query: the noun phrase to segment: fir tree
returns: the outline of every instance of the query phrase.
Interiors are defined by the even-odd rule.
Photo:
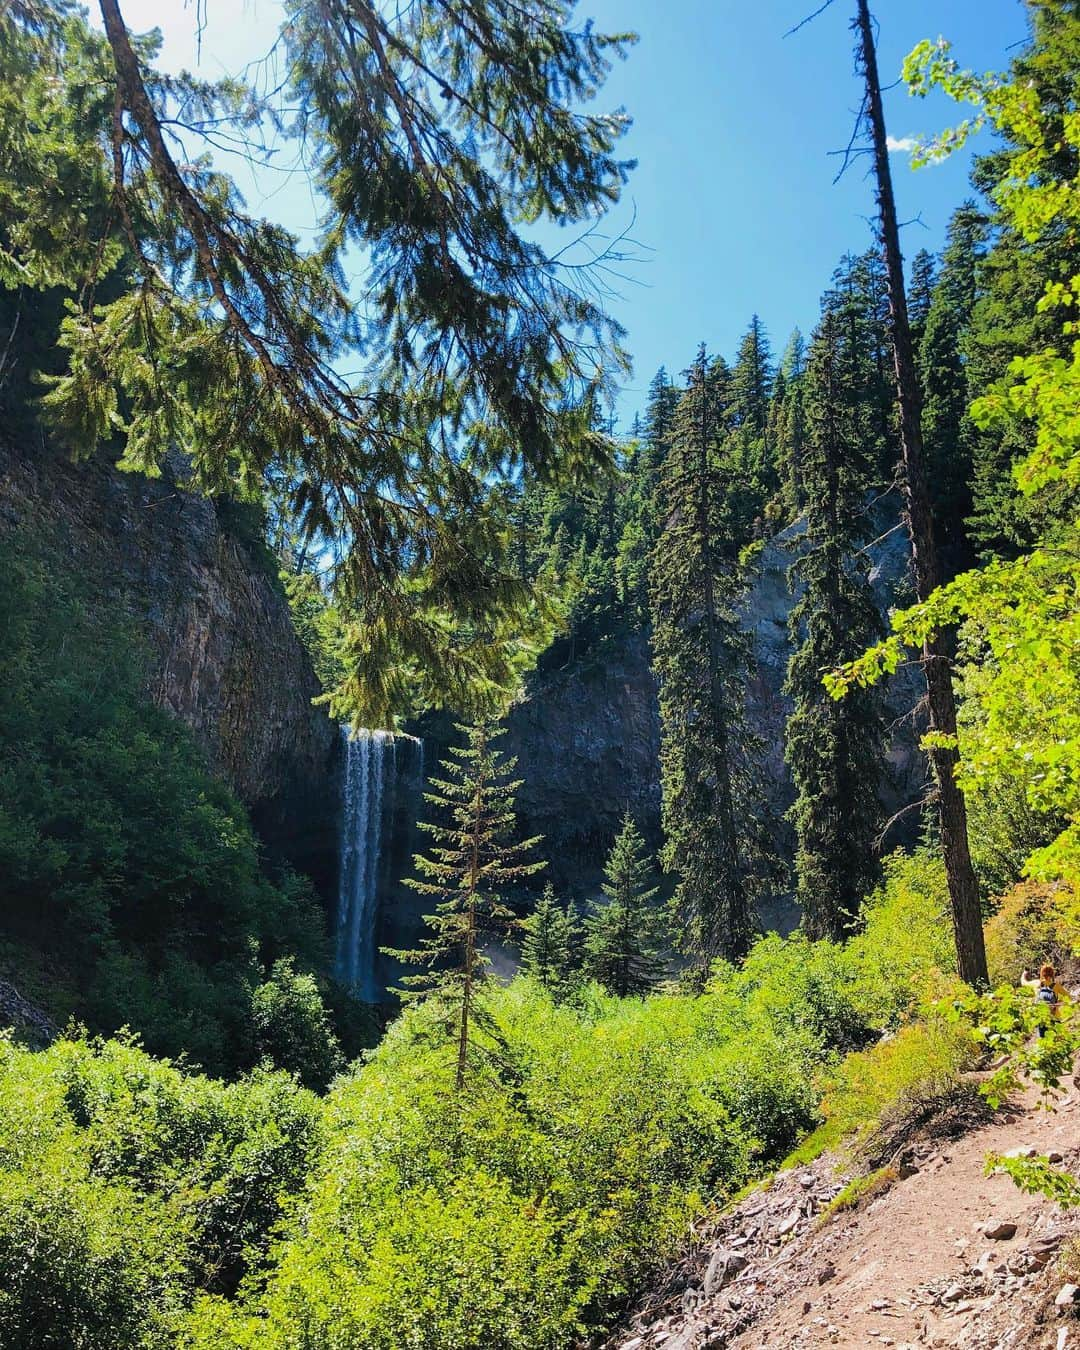
[[[908,290],[908,306],[913,342],[917,350],[921,342],[932,299],[937,267],[936,259],[929,250],[922,249],[913,257]]]
[[[417,854],[414,860],[419,876],[405,882],[421,894],[439,899],[435,912],[425,918],[430,933],[415,950],[387,952],[407,963],[428,968],[420,973],[404,977],[403,999],[432,999],[445,1010],[456,1041],[456,1088],[464,1087],[471,1052],[478,1031],[490,1035],[492,1028],[483,1006],[482,993],[489,963],[482,946],[493,937],[507,935],[516,924],[513,913],[500,899],[501,889],[543,869],[544,861],[527,861],[527,855],[541,840],[537,837],[514,843],[514,799],[521,781],[511,779],[517,760],[503,760],[493,743],[501,732],[487,723],[458,728],[466,737],[466,746],[450,748],[451,758],[442,763],[448,777],[430,779],[433,790],[424,796],[443,816],[442,822],[420,822],[435,841],[429,855]]]
[[[976,432],[967,411],[971,398],[964,353],[966,336],[978,295],[978,272],[986,236],[986,220],[970,201],[956,211],[949,224],[948,240],[919,345],[919,370],[923,395],[922,424],[925,458],[936,533],[942,553],[944,575],[947,579],[971,561],[964,523],[972,509],[971,482]]]
[[[806,419],[804,401],[805,346],[801,332],[797,328],[788,343],[774,382],[767,433],[776,465],[779,482],[778,495],[781,519],[788,523],[800,514],[803,506],[802,465],[806,436]]]
[[[531,915],[522,924],[525,934],[521,956],[521,969],[556,999],[562,997],[573,985],[580,965],[579,946],[580,933],[572,907],[557,901],[552,885],[548,882]]]
[[[585,106],[628,41],[573,24],[563,3],[474,0],[464,7],[428,0],[389,10],[371,0],[328,6],[297,0],[283,21],[285,87],[265,96],[241,81],[164,76],[153,65],[158,39],[130,34],[117,0],[99,0],[105,35],[94,32],[65,0],[41,0],[0,11],[0,136],[0,197],[5,213],[0,281],[43,294],[63,286],[71,309],[52,335],[63,357],[42,407],[67,449],[83,455],[123,434],[123,466],[156,473],[173,446],[184,447],[194,489],[257,497],[268,470],[290,483],[290,508],[318,548],[330,536],[336,600],[350,612],[345,644],[349,673],[336,692],[334,712],[381,726],[419,694],[469,706],[513,678],[521,627],[533,601],[514,569],[497,486],[524,462],[544,479],[607,468],[613,447],[591,418],[597,395],[623,363],[617,330],[574,275],[522,221],[591,221],[618,197],[629,167],[615,153],[627,119]],[[259,160],[262,126],[301,139],[328,228],[311,251],[275,222],[250,214],[229,176],[210,166],[203,152],[222,143]],[[351,298],[342,261],[365,268]]]
[[[649,884],[652,878],[652,862],[645,854],[645,843],[628,811],[606,862],[604,891],[609,903],[596,906],[586,922],[585,950],[587,972],[611,993],[621,997],[646,995],[662,980],[664,967],[660,954],[664,941],[662,912],[653,904],[660,888]]]
[[[852,690],[842,702],[831,698],[823,684],[823,674],[856,657],[880,635],[880,621],[869,584],[867,560],[856,551],[866,532],[865,496],[871,470],[862,438],[857,369],[862,354],[853,348],[841,311],[827,307],[811,344],[807,373],[808,433],[803,462],[803,483],[806,499],[806,551],[791,569],[792,580],[804,588],[788,621],[793,649],[785,688],[795,705],[786,727],[786,754],[797,796],[790,813],[797,837],[797,890],[805,927],[812,937],[842,938],[855,924],[861,903],[876,878],[874,839],[882,821],[877,789],[883,752],[883,726],[878,692],[866,689]],[[837,305],[835,292],[825,302]]]
[[[757,436],[764,436],[768,415],[768,408],[773,378],[772,356],[767,335],[759,317],[755,314],[746,333],[741,341],[732,371],[731,386],[731,402],[736,425],[748,428]]]
[[[679,876],[674,902],[684,924],[683,947],[703,961],[722,955],[734,959],[746,952],[753,933],[751,863],[746,844],[756,814],[749,801],[746,765],[751,743],[744,716],[743,693],[748,648],[731,609],[737,587],[737,542],[732,533],[728,481],[719,461],[718,437],[726,390],[727,368],[707,364],[703,348],[688,375],[689,385],[679,404],[660,490],[667,518],[652,558],[651,594],[654,663],[660,686],[662,815],[665,837],[663,866]]]

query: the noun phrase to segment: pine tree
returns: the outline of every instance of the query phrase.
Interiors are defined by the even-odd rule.
[[[214,83],[155,71],[156,38],[131,35],[117,0],[99,0],[105,35],[93,31],[65,0],[37,0],[0,9],[0,145],[0,196],[5,216],[0,284],[67,293],[71,311],[51,334],[62,360],[41,406],[66,449],[85,455],[123,435],[123,467],[156,473],[173,446],[184,447],[194,489],[256,498],[268,470],[291,484],[290,509],[333,567],[336,601],[348,612],[348,673],[332,702],[336,714],[383,726],[417,694],[461,706],[512,680],[521,627],[534,600],[515,572],[498,486],[524,463],[544,479],[606,469],[613,447],[590,413],[624,361],[616,325],[524,220],[589,221],[618,198],[629,168],[615,150],[628,120],[586,107],[629,40],[573,24],[564,5],[518,0],[422,1],[391,9],[369,0],[327,5],[297,0],[283,20],[285,87],[267,94],[234,79]],[[246,209],[234,180],[205,161],[204,151],[221,144],[260,160],[263,127],[301,140],[327,229],[314,249]],[[349,296],[343,261],[366,269]]]
[[[531,915],[522,924],[525,934],[521,956],[521,970],[556,999],[563,997],[574,984],[580,964],[579,951],[580,933],[572,907],[557,901],[552,885],[548,882]]]
[[[913,343],[917,351],[920,346],[931,304],[936,276],[937,264],[934,254],[922,248],[913,258],[908,289],[908,305]]]
[[[972,509],[971,482],[976,431],[966,410],[972,399],[964,352],[967,332],[978,296],[978,272],[986,237],[986,221],[973,202],[967,202],[952,215],[940,270],[926,318],[918,353],[923,402],[922,425],[927,475],[937,537],[942,554],[944,575],[946,579],[972,562],[964,524]]]
[[[811,345],[806,379],[809,427],[803,462],[803,484],[806,497],[806,551],[791,569],[792,580],[804,587],[788,621],[793,649],[785,690],[795,703],[786,728],[786,753],[797,795],[790,814],[797,836],[797,890],[805,927],[812,937],[842,938],[855,924],[861,902],[876,879],[874,841],[882,819],[877,787],[884,750],[880,697],[876,690],[856,689],[839,702],[825,692],[823,674],[856,657],[880,635],[881,625],[869,584],[867,560],[857,550],[866,533],[865,497],[872,470],[861,433],[864,410],[859,403],[858,367],[863,354],[852,347],[839,296],[832,292]]]
[[[428,968],[420,973],[404,977],[403,999],[431,999],[444,1009],[456,1040],[455,1087],[463,1088],[477,1032],[491,1034],[491,1026],[481,996],[489,963],[482,946],[493,937],[507,935],[516,924],[513,912],[500,900],[501,889],[543,869],[543,861],[527,861],[527,855],[541,840],[537,837],[514,843],[514,799],[521,781],[511,779],[517,760],[503,760],[493,743],[501,732],[487,723],[457,728],[466,736],[466,746],[450,748],[451,758],[442,762],[447,778],[432,778],[425,799],[441,812],[444,820],[419,824],[435,840],[429,855],[417,854],[414,860],[419,876],[405,882],[421,894],[439,899],[435,912],[425,918],[430,933],[416,950],[387,952],[407,963]]]
[[[796,328],[789,340],[774,381],[767,436],[773,451],[779,483],[778,493],[781,517],[786,523],[794,520],[803,508],[802,465],[806,436],[806,419],[804,401],[805,346],[801,332]]]
[[[653,904],[660,888],[652,885],[652,862],[645,854],[645,843],[628,811],[606,862],[604,891],[609,903],[597,905],[586,921],[585,951],[587,972],[613,994],[620,997],[645,995],[655,988],[663,977],[664,965],[660,955],[664,942],[662,912]]]
[[[688,375],[689,385],[679,404],[660,493],[667,512],[664,529],[653,553],[650,597],[654,664],[660,687],[662,811],[665,842],[662,858],[665,868],[679,876],[674,902],[684,924],[683,946],[703,962],[720,955],[736,960],[747,951],[753,930],[752,901],[753,862],[746,846],[755,815],[748,788],[747,762],[751,747],[743,703],[748,648],[731,609],[737,589],[737,542],[732,533],[727,478],[720,465],[718,440],[726,390],[727,367],[707,363],[703,348]]]

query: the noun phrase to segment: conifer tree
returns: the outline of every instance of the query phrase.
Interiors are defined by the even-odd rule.
[[[931,303],[936,276],[937,264],[933,253],[925,249],[920,249],[913,258],[908,289],[908,304],[913,343],[917,351],[920,345]]]
[[[883,725],[878,691],[855,689],[839,703],[825,691],[823,674],[856,657],[880,635],[881,625],[868,580],[868,560],[856,550],[865,537],[865,496],[873,471],[862,435],[864,409],[859,404],[858,366],[863,355],[852,346],[841,297],[832,292],[811,345],[807,372],[808,434],[803,460],[807,549],[791,569],[792,580],[803,588],[788,621],[793,649],[785,688],[795,705],[786,727],[786,753],[797,795],[789,816],[795,826],[797,889],[805,927],[812,936],[839,939],[851,930],[876,876],[875,838],[882,819],[877,789],[883,753]]]
[[[650,596],[654,664],[660,687],[662,816],[665,838],[663,865],[679,877],[674,899],[683,924],[683,946],[704,963],[718,955],[736,959],[747,951],[753,930],[751,841],[756,813],[751,804],[747,768],[752,743],[746,724],[743,699],[748,647],[731,610],[737,589],[737,543],[732,531],[727,478],[720,463],[718,441],[726,391],[727,367],[707,363],[703,347],[688,375],[688,386],[677,409],[671,445],[660,484],[666,525],[653,553]]]
[[[284,87],[267,95],[234,79],[213,83],[154,70],[158,38],[132,36],[117,0],[98,0],[105,34],[95,33],[66,0],[40,0],[0,8],[0,145],[0,198],[5,212],[0,282],[44,294],[63,286],[71,310],[54,332],[63,361],[42,404],[60,440],[77,455],[122,438],[123,467],[156,472],[173,446],[184,447],[194,489],[257,497],[267,471],[290,483],[290,508],[317,547],[332,534],[342,545],[331,557],[337,601],[350,612],[344,643],[350,673],[336,692],[334,712],[382,726],[417,692],[462,707],[513,681],[516,643],[532,600],[513,569],[497,486],[525,463],[544,478],[606,469],[613,449],[590,415],[598,393],[621,364],[618,333],[581,280],[522,221],[591,221],[618,197],[630,166],[615,153],[627,119],[585,107],[630,39],[575,25],[563,0],[419,0],[404,7],[296,0],[283,18]],[[250,214],[229,175],[211,167],[203,152],[221,143],[260,160],[261,127],[301,140],[326,231],[310,251],[276,222]],[[364,268],[355,297],[347,294],[343,258]]]
[[[986,236],[986,220],[970,200],[953,213],[939,274],[929,306],[918,351],[922,395],[922,427],[927,474],[935,525],[946,580],[971,561],[964,524],[972,509],[971,482],[976,432],[967,411],[971,398],[964,351],[967,332],[978,296],[978,271]]]
[[[587,972],[613,994],[620,997],[646,995],[662,980],[664,968],[660,953],[664,943],[662,912],[653,904],[660,888],[652,884],[652,861],[645,854],[645,843],[628,811],[606,862],[604,891],[609,902],[596,906],[586,921],[585,948]]]
[[[521,782],[512,778],[517,760],[503,760],[493,743],[501,732],[488,723],[457,728],[466,736],[466,745],[452,748],[443,768],[448,776],[429,780],[433,790],[424,796],[441,814],[443,820],[419,824],[435,840],[429,854],[414,855],[418,877],[405,879],[410,888],[438,900],[435,912],[425,918],[430,933],[414,951],[387,950],[390,955],[426,970],[403,978],[403,999],[432,999],[444,1010],[456,1042],[455,1087],[463,1088],[477,1032],[491,1034],[491,1025],[481,997],[489,963],[482,947],[492,938],[507,935],[518,923],[499,895],[503,888],[540,871],[546,863],[526,860],[540,837],[514,842],[514,799]]]
[[[778,492],[781,516],[786,522],[795,519],[803,508],[802,465],[806,435],[806,420],[804,400],[805,344],[801,334],[797,328],[789,340],[774,381],[767,436],[773,451],[779,483]]]
[[[758,436],[763,436],[766,428],[773,377],[772,355],[768,338],[759,316],[755,314],[746,333],[741,341],[732,371],[731,386],[731,403],[736,425],[748,427]]]
[[[522,925],[525,933],[521,956],[521,969],[557,1000],[572,987],[580,964],[579,951],[580,932],[572,908],[557,900],[552,885],[548,882],[534,909]]]

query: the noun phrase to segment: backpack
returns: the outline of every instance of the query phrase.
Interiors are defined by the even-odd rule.
[[[1037,994],[1037,998],[1043,1002],[1052,1006],[1058,1002],[1053,987],[1040,984]]]

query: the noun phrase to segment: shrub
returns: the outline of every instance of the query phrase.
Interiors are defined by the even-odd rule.
[[[1065,883],[1050,884],[1028,881],[1013,886],[999,902],[985,930],[988,965],[992,984],[1017,984],[1024,969],[1032,971],[1047,961],[1061,971],[1075,970],[1080,949],[1080,930],[1074,920],[1076,900],[1075,891]]]
[[[306,1087],[323,1090],[342,1066],[341,1050],[328,1018],[317,984],[311,974],[297,974],[291,958],[283,958],[275,963],[268,979],[253,992],[252,1005],[256,1052],[275,1065],[297,1075]]]

